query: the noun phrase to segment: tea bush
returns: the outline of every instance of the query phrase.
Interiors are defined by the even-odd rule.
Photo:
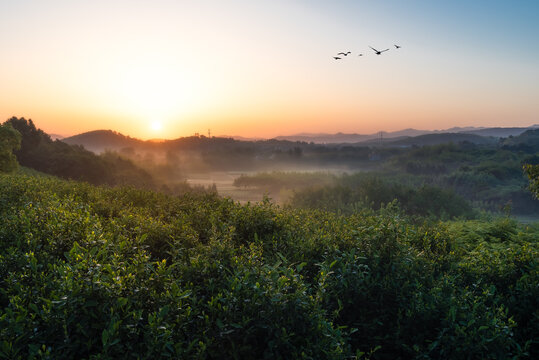
[[[177,196],[130,188],[107,188],[20,172],[14,175],[0,175],[0,358],[19,359],[197,358],[202,359],[338,359],[361,358],[384,359],[407,358],[537,358],[539,333],[538,225],[523,226],[508,218],[450,222],[411,220],[391,202],[377,211],[362,208],[345,216],[322,210],[280,208],[267,200],[256,204],[240,205],[211,193],[187,193]]]

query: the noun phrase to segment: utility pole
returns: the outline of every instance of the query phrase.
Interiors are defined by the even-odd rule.
[[[208,138],[211,138],[211,131],[212,130],[208,129]]]

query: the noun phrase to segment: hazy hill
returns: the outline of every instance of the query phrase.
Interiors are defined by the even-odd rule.
[[[198,150],[209,147],[243,143],[241,141],[230,138],[223,138],[199,136],[182,137],[177,139],[167,140],[160,139],[158,140],[148,140],[146,141],[130,137],[111,130],[97,130],[88,132],[62,139],[63,142],[73,145],[80,145],[88,150],[99,153],[108,150],[118,150],[126,148],[150,149],[173,150]]]
[[[534,125],[530,127],[517,127],[505,128],[501,127],[478,129],[474,130],[460,131],[459,132],[463,133],[479,135],[484,136],[490,136],[494,137],[503,138],[511,136],[516,136],[520,135],[528,130],[530,130],[537,127],[537,125]]]
[[[310,133],[303,133],[292,135],[275,137],[275,139],[280,140],[311,142],[320,144],[327,143],[357,143],[371,140],[380,141],[379,139],[390,139],[406,137],[415,137],[428,134],[457,133],[473,134],[482,136],[502,137],[517,136],[528,130],[537,128],[539,125],[533,125],[529,127],[513,127],[509,128],[497,127],[493,128],[473,127],[455,127],[444,130],[419,130],[410,128],[392,132],[383,131],[371,134],[358,134],[354,133],[350,134],[340,133],[333,134],[321,133],[316,134]]]
[[[278,136],[274,138],[275,140],[294,141],[309,142],[313,142],[318,144],[331,143],[350,143],[362,141],[370,139],[377,136],[375,135],[348,134],[341,133],[331,134],[324,133],[316,134],[303,133],[301,134],[292,135],[284,136]]]
[[[62,139],[63,142],[73,145],[81,145],[86,149],[98,153],[107,150],[118,150],[129,148],[142,150],[189,151],[215,150],[246,151],[253,151],[254,147],[259,150],[274,149],[280,149],[285,151],[299,145],[295,142],[271,139],[269,140],[237,140],[230,137],[217,137],[195,136],[183,137],[171,140],[147,141],[129,137],[117,132],[110,130],[97,130]]]
[[[235,140],[246,141],[261,141],[266,140],[266,138],[258,137],[248,137],[233,135],[219,135],[216,137],[225,138],[231,138]]]
[[[364,142],[358,143],[358,145],[380,146],[380,145],[392,147],[425,146],[426,145],[436,145],[446,143],[455,143],[468,142],[476,144],[494,144],[497,142],[497,138],[463,133],[440,133],[438,134],[428,134],[412,137],[401,137],[394,139],[375,139]]]
[[[371,139],[388,138],[395,138],[405,136],[416,136],[428,133],[430,131],[411,129],[412,128],[393,132],[386,132],[384,131],[371,134],[359,134],[355,133],[349,134],[338,132],[340,133],[332,134],[323,133],[317,134],[303,133],[287,136],[280,136],[274,138],[277,140],[310,142],[321,144],[326,143],[353,143],[371,140]]]
[[[111,130],[100,130],[88,132],[63,139],[62,141],[69,144],[80,145],[89,150],[98,153],[108,150],[118,151],[127,148],[131,149],[161,151],[208,151],[231,155],[263,154],[279,151],[288,151],[300,146],[304,151],[322,146],[321,142],[336,147],[347,145],[379,147],[381,144],[385,147],[401,147],[434,145],[452,142],[453,143],[468,142],[476,144],[496,144],[502,135],[523,132],[518,137],[511,135],[501,143],[508,147],[521,146],[523,151],[532,152],[539,140],[535,135],[538,130],[525,130],[528,128],[487,128],[474,130],[470,128],[453,128],[454,132],[441,132],[427,133],[421,130],[409,129],[388,133],[384,132],[368,135],[338,133],[334,134],[300,134],[296,136],[282,136],[267,140],[240,140],[229,137],[219,137],[193,136],[170,140],[154,141],[145,141],[129,137]],[[352,143],[352,139],[361,139]]]
[[[528,130],[518,136],[514,137],[509,137],[502,140],[502,147],[507,149],[526,152],[529,153],[534,153],[539,152],[539,129],[535,129],[533,130]]]
[[[118,150],[122,148],[140,146],[144,144],[144,141],[127,136],[111,130],[96,130],[61,139],[64,142],[71,145],[82,145],[88,150],[98,153],[108,150]]]

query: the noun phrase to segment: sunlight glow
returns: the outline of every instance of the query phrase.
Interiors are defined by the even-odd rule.
[[[117,62],[112,66],[107,67],[105,71],[108,75],[106,84],[101,84],[113,100],[116,113],[131,118],[137,125],[130,132],[136,134],[142,134],[150,129],[153,133],[166,131],[168,137],[171,132],[177,132],[176,128],[167,126],[165,130],[164,124],[182,124],[177,120],[184,118],[201,106],[205,99],[198,89],[200,80],[196,71],[187,72],[180,66],[175,65],[172,60],[149,54],[140,56],[128,64]]]
[[[189,84],[176,70],[162,65],[157,62],[142,62],[134,65],[125,67],[120,73],[116,82],[117,94],[121,99],[124,106],[143,113],[147,116],[169,116],[177,109],[183,105]]]
[[[160,121],[156,120],[155,120],[151,122],[150,127],[154,132],[158,132],[162,130],[163,129],[163,125]]]
[[[403,3],[395,0],[376,2],[364,0],[339,2],[267,0],[257,1],[181,1],[159,0],[153,1],[56,1],[0,1],[0,48],[4,50],[0,60],[0,122],[15,115],[33,119],[44,130],[57,134],[72,135],[97,129],[110,129],[139,138],[174,138],[205,132],[209,127],[216,136],[270,137],[298,133],[370,133],[411,128],[437,130],[460,126],[527,126],[538,122],[539,106],[535,95],[539,92],[538,47],[531,46],[539,29],[537,1],[523,1],[518,7],[509,2],[478,1],[471,7],[462,2],[435,2],[424,0]],[[351,51],[351,55],[337,61],[332,58],[341,51]],[[389,50],[378,57],[368,46]],[[514,51],[509,51],[502,45],[512,42]],[[162,124],[159,129],[151,123],[157,120]]]

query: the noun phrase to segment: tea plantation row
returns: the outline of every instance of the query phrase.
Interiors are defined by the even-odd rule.
[[[187,194],[177,197],[129,188],[108,188],[38,176],[20,175],[0,175],[0,358],[21,359],[104,359],[115,358],[148,359],[169,358],[216,359],[342,359],[537,358],[539,343],[539,246],[539,226],[522,226],[507,218],[482,221],[412,224],[395,206],[343,216],[316,210],[282,209],[267,201],[258,204],[240,205],[212,194]]]

